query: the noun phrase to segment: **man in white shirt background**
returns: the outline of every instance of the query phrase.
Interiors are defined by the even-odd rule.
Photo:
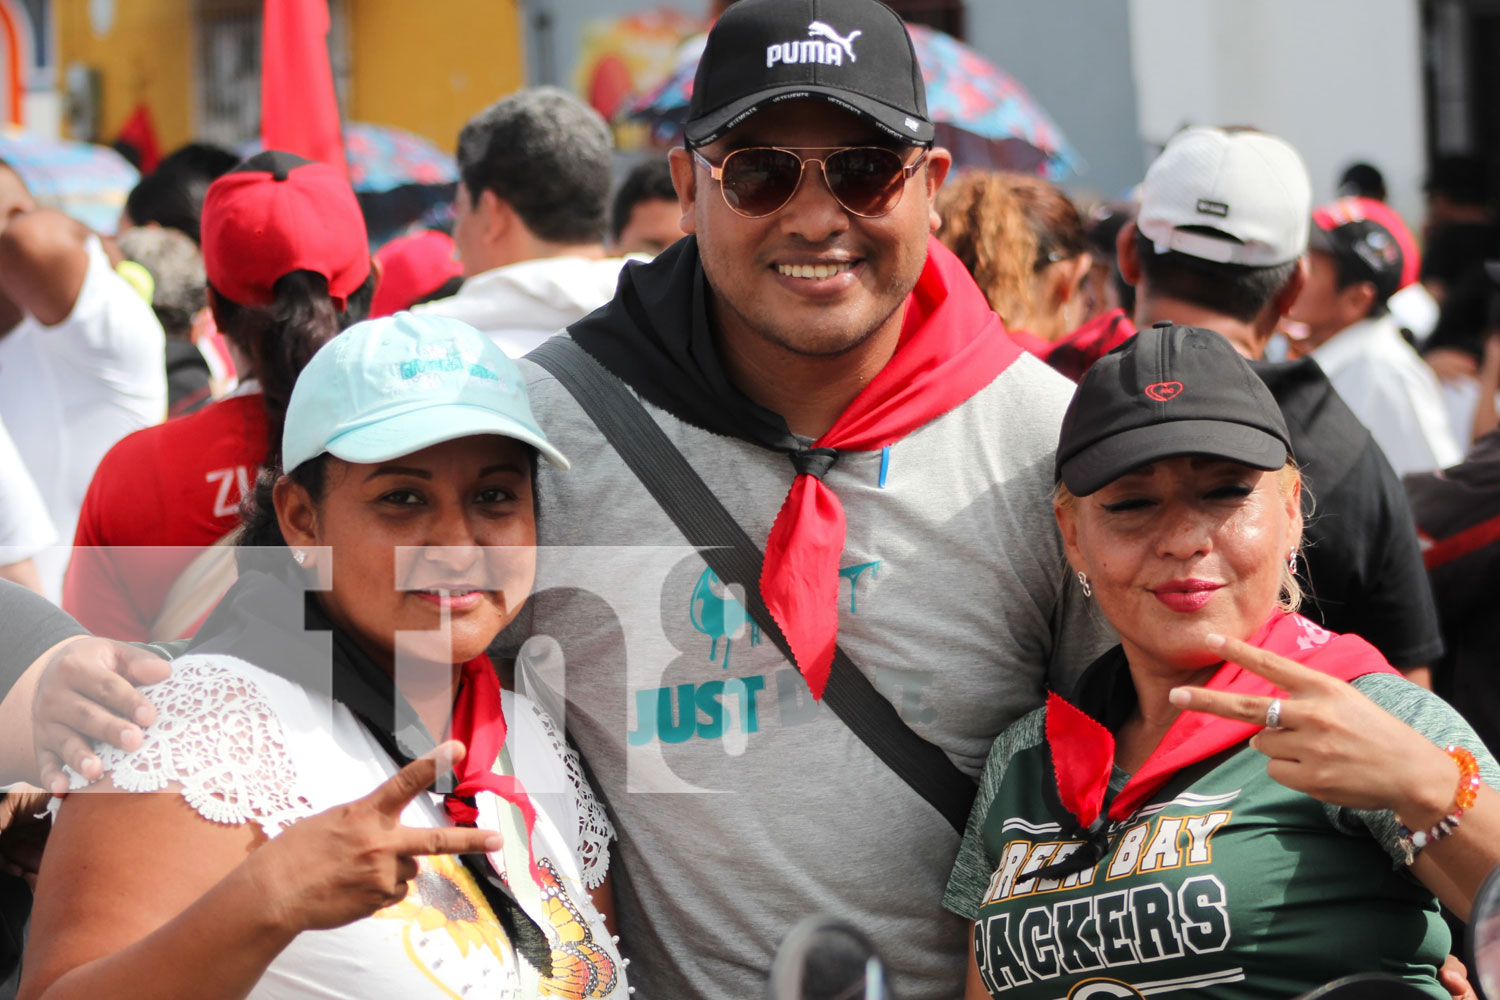
[[[1309,277],[1288,315],[1307,327],[1306,346],[1355,415],[1366,425],[1397,474],[1430,471],[1457,463],[1463,455],[1448,418],[1434,373],[1404,339],[1386,304],[1391,295],[1415,281],[1420,266],[1415,242],[1406,226],[1388,206],[1368,198],[1344,198],[1315,210],[1309,245]]]
[[[163,331],[148,302],[115,271],[97,237],[80,223],[58,212],[38,208],[21,177],[7,165],[0,165],[0,415],[60,537],[71,540],[84,493],[100,458],[120,437],[164,419],[167,401]],[[55,546],[37,554],[36,563],[46,595],[58,599],[68,551]]]
[[[460,319],[482,330],[511,357],[521,357],[560,329],[590,313],[613,296],[623,259],[606,257],[604,241],[613,163],[611,133],[599,114],[559,88],[540,87],[518,91],[474,115],[460,132],[457,156],[460,178],[454,201],[454,240],[466,280],[456,295],[419,306],[414,311]]]

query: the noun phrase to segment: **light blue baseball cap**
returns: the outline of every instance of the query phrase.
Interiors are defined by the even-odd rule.
[[[288,471],[324,452],[353,463],[368,464],[388,461],[443,442],[474,435],[496,434],[534,446],[553,466],[568,469],[568,460],[548,441],[532,415],[523,379],[514,362],[478,330],[458,320],[403,312],[353,325],[320,348],[297,378],[286,413],[282,444],[283,467]]]

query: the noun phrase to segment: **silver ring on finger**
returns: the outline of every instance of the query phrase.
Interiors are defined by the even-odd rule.
[[[1273,698],[1269,704],[1266,711],[1265,726],[1269,729],[1279,729],[1283,704],[1281,698]]]

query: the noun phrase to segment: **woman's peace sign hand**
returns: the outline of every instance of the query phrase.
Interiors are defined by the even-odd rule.
[[[1206,640],[1209,650],[1268,680],[1286,694],[1279,698],[1207,690],[1199,687],[1175,687],[1168,696],[1175,707],[1266,726],[1273,701],[1280,703],[1276,729],[1267,728],[1252,738],[1249,745],[1270,758],[1266,771],[1274,781],[1324,802],[1362,810],[1393,809],[1413,829],[1427,829],[1450,809],[1459,774],[1457,766],[1441,749],[1343,681],[1240,640],[1210,634]]]
[[[464,757],[465,747],[451,740],[407,765],[366,796],[302,820],[252,853],[245,865],[266,900],[275,910],[276,923],[290,932],[338,927],[369,915],[404,898],[408,882],[418,874],[417,856],[436,854],[486,853],[499,849],[502,840],[497,832],[461,827],[413,828],[400,825],[403,809],[435,781],[440,763],[448,766]]]

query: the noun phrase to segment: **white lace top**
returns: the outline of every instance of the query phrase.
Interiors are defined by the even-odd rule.
[[[527,876],[508,880],[517,900],[551,939],[553,974],[545,979],[517,954],[469,872],[452,856],[425,857],[404,901],[342,928],[304,932],[273,963],[250,996],[252,1000],[495,997],[625,998],[625,964],[586,891],[601,884],[607,872],[613,829],[587,782],[576,754],[559,735],[547,714],[526,696],[505,690],[502,697],[509,731],[497,773],[507,758],[534,801],[537,813],[533,842],[545,879],[541,892]],[[209,821],[230,824],[256,823],[271,838],[299,819],[364,796],[398,769],[348,709],[239,659],[220,655],[195,655],[176,660],[170,679],[142,690],[159,711],[140,748],[131,752],[101,745],[96,749],[118,789],[143,792],[177,787],[191,806]],[[525,835],[519,811],[490,793],[480,793],[478,826],[501,831],[506,845],[491,858],[499,872],[526,871]],[[449,825],[438,795],[421,795],[405,809],[403,824],[420,827]],[[87,782],[70,772],[74,789]]]

